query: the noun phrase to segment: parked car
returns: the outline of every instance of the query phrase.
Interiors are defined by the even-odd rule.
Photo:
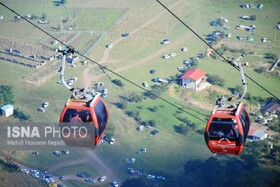
[[[151,133],[151,135],[155,135],[159,133],[159,131],[157,130],[152,130]]]
[[[168,53],[168,55],[164,55],[160,58],[166,59],[169,59],[171,57]]]
[[[136,159],[137,158],[131,158],[130,163],[135,163]]]
[[[142,84],[144,87],[148,87],[149,86],[147,82],[143,82]]]
[[[29,172],[29,170],[27,169],[21,169],[21,172],[26,173],[28,174]]]
[[[64,149],[63,148],[62,153],[67,155],[68,154],[70,153],[68,150]]]
[[[145,128],[143,127],[145,126],[142,125],[138,126],[136,130],[139,131],[141,131]]]
[[[153,69],[151,71],[150,69],[150,74],[153,74],[157,71]]]
[[[59,180],[63,181],[67,178],[64,176],[65,175],[61,176],[60,175]]]
[[[137,152],[142,153],[144,153],[148,150],[146,148],[142,148]]]
[[[118,183],[114,181],[113,183],[112,181],[112,186],[114,187],[118,187]]]
[[[165,45],[170,43],[171,42],[167,39],[163,39],[161,42],[161,44],[165,44]]]
[[[161,180],[163,180],[163,182],[166,178],[162,176],[156,176],[156,179]]]
[[[181,51],[186,52],[188,48],[187,47],[183,47],[181,50]]]
[[[106,48],[110,48],[109,49],[113,47],[113,45],[112,44],[108,44],[107,46],[106,44]]]
[[[47,108],[49,106],[49,102],[44,102],[42,105],[43,108]]]
[[[109,145],[110,143],[111,145],[115,143],[115,138],[111,138],[109,141]]]
[[[46,111],[45,108],[41,107],[39,107],[38,110],[40,112],[45,112]]]
[[[154,179],[157,178],[153,175],[147,175],[147,178],[150,179]]]
[[[85,181],[91,183],[95,183],[97,181],[95,179],[91,178],[86,178]]]
[[[103,176],[99,178],[100,183],[101,182],[104,182],[106,180],[106,176]]]
[[[124,37],[128,37],[129,35],[129,33],[125,33],[120,36]]]
[[[75,175],[81,178],[89,177],[88,176],[88,174],[83,172],[80,172]]]
[[[56,156],[60,156],[60,152],[59,151],[55,151],[52,153]]]

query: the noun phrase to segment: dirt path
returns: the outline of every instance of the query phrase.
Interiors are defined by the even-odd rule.
[[[118,178],[116,174],[104,163],[104,161],[95,154],[94,151],[90,150],[88,150],[83,153],[85,157],[86,161],[87,159],[87,164],[88,164],[94,168],[99,172],[102,174],[100,175],[104,175],[108,178],[105,180],[113,181],[122,182],[122,180]]]
[[[130,32],[130,36],[140,31],[152,23],[158,20],[159,19],[161,19],[163,14],[168,13],[166,10],[163,10],[149,20],[139,27]],[[92,63],[88,68],[85,69],[82,75],[83,77],[84,82],[84,86],[90,86],[91,82],[100,77],[93,77],[90,73],[90,69],[94,68],[93,67]],[[121,69],[117,71],[121,71],[129,69],[135,66],[137,66],[146,62],[150,59],[154,58],[156,55],[160,55],[162,51],[158,51],[160,52],[155,53],[144,59],[137,63],[130,66],[121,67]],[[103,56],[99,63],[103,65],[108,61],[110,49],[106,48],[104,52]],[[180,0],[169,6],[169,9],[171,9],[177,6],[184,1],[182,0]],[[119,38],[110,44],[112,44],[114,46],[115,46],[125,38]]]
[[[81,159],[70,161],[68,160],[63,162],[63,161],[58,164],[51,167],[48,171],[48,172],[53,173],[62,168],[68,167],[69,166],[73,166],[83,164],[91,166],[93,168],[98,171],[101,175],[104,175],[108,178],[105,180],[110,181],[116,181],[121,184],[122,180],[118,178],[112,170],[104,163],[102,159],[97,156],[94,151],[95,150],[87,150],[87,151],[82,152],[83,156]],[[84,181],[80,179],[82,178],[77,177],[75,174],[69,174],[64,176],[68,179],[66,180],[73,180]],[[58,177],[55,177],[56,181],[58,181]],[[101,176],[96,176],[93,178],[97,178]]]
[[[60,162],[60,163],[55,165],[48,169],[48,170],[50,173],[54,173],[55,172],[61,168],[67,167],[70,166],[82,164],[86,162],[87,160],[85,158],[81,158],[81,159],[70,161],[66,160],[68,161]]]

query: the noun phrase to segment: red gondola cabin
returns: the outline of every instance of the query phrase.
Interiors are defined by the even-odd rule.
[[[209,149],[212,153],[225,154],[235,154],[239,155],[242,151],[245,141],[249,131],[250,125],[250,121],[249,114],[241,102],[235,107],[223,109],[219,108],[213,110],[212,114],[208,120],[205,132],[205,140]]]
[[[89,101],[70,99],[68,101],[65,105],[60,117],[60,123],[64,126],[66,126],[66,124],[77,124],[82,126],[83,125],[90,125],[90,128],[87,128],[87,130],[92,129],[91,135],[87,140],[86,144],[89,145],[89,144],[88,140],[92,146],[86,146],[85,144],[85,147],[93,147],[99,144],[104,134],[107,125],[108,117],[108,111],[104,102],[99,95],[95,95],[93,99]],[[65,141],[69,141],[71,139],[69,139]]]

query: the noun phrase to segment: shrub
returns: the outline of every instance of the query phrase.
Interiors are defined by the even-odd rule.
[[[212,75],[208,74],[206,75],[207,77],[207,81],[212,84],[214,85],[218,85],[219,86],[224,87],[225,83],[224,79],[221,77],[217,75]]]
[[[124,87],[124,83],[120,80],[119,79],[116,79],[112,80],[112,82],[113,83],[118,86],[123,87]]]

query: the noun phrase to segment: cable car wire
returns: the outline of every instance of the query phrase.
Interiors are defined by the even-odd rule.
[[[208,122],[204,119],[201,119],[201,118],[193,114],[179,106],[156,94],[148,90],[137,84],[125,77],[119,74],[108,68],[93,60],[82,54],[78,51],[75,48],[75,53],[79,54],[80,56],[89,61],[99,66],[100,68],[105,69],[115,75],[119,77],[137,87],[143,90],[149,94],[154,96],[159,99],[174,107],[179,110],[184,112],[196,119],[202,122]],[[34,27],[38,29],[53,39],[57,41],[63,45],[68,48],[70,48],[73,46],[68,45],[64,42],[58,39],[46,31],[30,21],[26,18],[21,15],[14,10],[5,5],[4,3],[0,2],[1,5],[12,12],[18,16],[19,16],[24,20],[30,24]]]
[[[187,28],[203,42],[209,47],[218,55],[224,60],[231,65],[237,70],[240,71],[240,69],[236,66],[233,65],[230,60],[227,59],[220,53],[215,49],[206,41],[191,28],[175,14],[167,7],[160,1],[159,0],[155,0],[165,9],[180,22]],[[278,102],[280,102],[280,99],[274,94],[260,84],[252,78],[246,74],[244,73],[245,76],[261,88],[276,99],[277,99]]]

